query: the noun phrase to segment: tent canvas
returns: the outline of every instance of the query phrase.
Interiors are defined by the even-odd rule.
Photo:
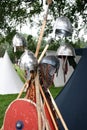
[[[57,96],[55,100],[58,107],[59,108],[62,115],[67,125],[69,130],[86,130],[87,128],[87,49],[80,49],[79,51],[82,56],[74,72],[69,80],[59,95],[60,96]],[[63,130],[63,128],[60,129]]]
[[[12,63],[8,55],[7,51],[6,51],[3,58],[2,62],[0,62],[0,64],[3,64],[1,65],[0,66],[0,94],[8,94],[19,93],[23,85],[23,82],[22,82],[14,68]]]

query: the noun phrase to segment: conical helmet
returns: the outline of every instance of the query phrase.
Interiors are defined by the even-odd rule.
[[[16,51],[16,47],[26,47],[26,43],[27,45],[25,38],[21,35],[18,33],[16,34],[14,35],[16,36],[14,36],[12,41],[14,49],[14,53]]]
[[[47,55],[49,56],[45,56],[41,61],[39,65],[39,73],[40,77],[39,75],[40,79],[40,81],[41,85],[45,88],[43,89],[46,89],[52,85],[53,84],[54,74],[56,73],[57,76],[58,74],[59,67],[60,65],[59,61],[58,57],[57,57],[53,55]]]
[[[57,57],[53,55],[47,55],[49,56],[45,56],[41,61],[41,63],[44,63],[49,64],[55,67],[58,66],[59,66],[59,61]]]
[[[59,59],[55,56],[54,55],[48,55],[48,56],[46,56],[41,60],[41,64],[47,64],[50,65],[54,67],[54,69],[50,70],[50,73],[53,73],[54,70],[56,74],[57,73],[60,65]],[[52,72],[51,72],[52,71]]]
[[[55,22],[54,29],[54,33],[58,35],[62,35],[66,37],[67,36],[73,35],[72,34],[72,26],[70,20],[66,17],[62,16],[62,17],[57,18]]]
[[[25,50],[25,51],[20,58],[20,67],[25,70],[29,69],[29,71],[36,70],[37,68],[38,63],[36,57],[35,58],[34,53],[28,50]]]
[[[75,51],[73,47],[69,44],[65,44],[67,43],[60,45],[60,46],[57,50],[57,55],[60,56],[75,56]]]

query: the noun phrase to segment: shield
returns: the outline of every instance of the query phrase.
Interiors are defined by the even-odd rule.
[[[4,125],[3,130],[38,130],[38,118],[37,113],[36,104],[35,104],[31,101],[27,99],[17,99],[19,100],[14,100],[9,106],[6,111],[4,121]]]

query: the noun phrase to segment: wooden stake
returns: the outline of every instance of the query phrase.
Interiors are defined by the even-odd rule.
[[[48,5],[50,5],[52,2],[52,0],[47,0]]]
[[[32,77],[32,73],[30,73],[30,76],[28,81],[26,81],[19,94],[17,98],[18,100],[20,98],[26,87],[27,88],[29,85],[29,79],[30,81]]]
[[[55,128],[55,130],[59,130],[57,125],[55,121],[52,113],[49,105],[43,91],[41,85],[40,87],[40,91],[45,102],[47,107],[52,120]]]
[[[47,9],[46,16],[45,16],[42,26],[40,33],[40,35],[38,41],[36,50],[35,55],[35,57],[37,57],[40,49],[41,43],[43,37],[44,31],[46,24],[48,11],[48,7]]]
[[[49,44],[47,44],[41,54],[38,60],[38,62],[39,64],[41,60],[45,54],[49,46]]]
[[[1,130],[3,130],[3,125],[0,129]]]
[[[17,97],[18,100],[21,96],[25,89],[26,88],[28,87],[28,83],[26,82],[22,88],[18,96]]]
[[[57,105],[56,104],[49,90],[48,91],[49,93],[54,107],[56,111],[57,115],[61,121],[62,124],[65,130],[68,130],[68,128],[60,112]]]
[[[36,92],[36,103],[37,107],[38,119],[38,130],[42,130],[41,117],[41,106],[40,97],[39,84],[40,86],[39,81],[39,76],[37,71],[37,74],[35,78],[35,82]]]
[[[46,12],[45,19],[44,17],[43,23],[41,28],[40,35],[38,41],[36,50],[35,55],[35,57],[37,57],[40,49],[42,39],[44,34],[44,30],[46,25],[48,13],[49,6],[52,2],[52,0],[47,0],[48,6]]]

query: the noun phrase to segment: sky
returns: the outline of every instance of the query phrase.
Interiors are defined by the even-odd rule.
[[[23,27],[20,29],[20,26],[18,26],[15,28],[19,30],[19,32],[20,32],[28,34],[31,34],[36,37],[38,36],[38,32],[41,27],[38,28],[38,30],[36,24],[31,28],[28,20],[27,19],[27,24],[21,26]],[[43,0],[43,12],[40,13],[40,15],[38,15],[35,17],[34,18],[34,22],[37,23],[38,23],[39,20],[42,20],[43,22],[44,16],[46,13],[47,9],[47,5],[45,4],[46,2],[45,1],[47,0]],[[41,1],[42,0],[40,0],[40,1]]]
[[[16,29],[21,33],[31,35],[31,34],[36,37],[39,35],[37,35],[37,31],[36,27],[34,27],[30,28],[30,26],[27,22],[27,24],[23,25],[21,29],[20,30],[20,26],[17,26]]]

